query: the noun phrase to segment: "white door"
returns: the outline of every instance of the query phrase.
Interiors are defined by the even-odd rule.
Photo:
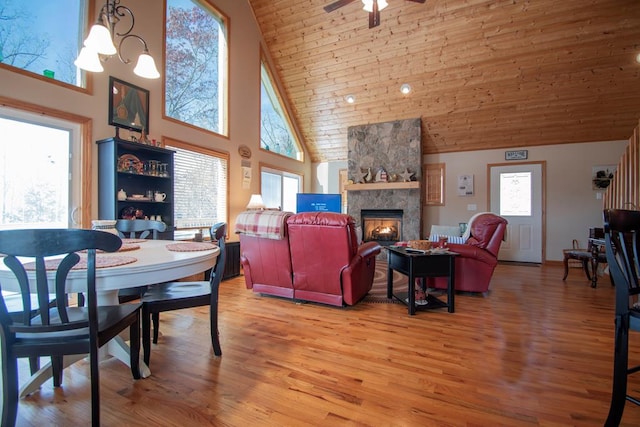
[[[490,205],[491,211],[507,219],[508,223],[505,240],[501,246],[498,259],[505,261],[512,261],[538,263],[542,263],[543,209],[542,203],[543,199],[543,163],[520,163],[513,165],[489,165],[490,171]]]

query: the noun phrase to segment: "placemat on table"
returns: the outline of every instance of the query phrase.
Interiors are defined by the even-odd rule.
[[[148,239],[132,238],[122,238],[123,245],[126,244],[130,244],[146,242],[147,240]]]
[[[117,252],[124,252],[129,251],[136,250],[140,248],[140,246],[139,244],[129,243],[124,243],[124,241],[122,245]]]
[[[140,245],[136,244],[127,243],[123,243],[120,248],[115,252],[124,252],[129,251],[136,250],[140,248]],[[108,252],[101,250],[97,250],[96,253],[108,253]],[[83,250],[78,253],[87,253],[87,250]]]
[[[217,246],[213,244],[206,242],[186,242],[182,243],[175,243],[169,244],[165,247],[170,251],[183,252],[212,250]]]
[[[96,257],[96,268],[102,268],[120,266],[136,262],[137,258],[129,256],[116,255],[104,256],[97,254]],[[56,270],[62,258],[45,260],[45,266],[46,270]],[[87,269],[87,257],[81,255],[81,259],[72,269],[74,270]],[[24,263],[24,268],[27,270],[35,270],[35,262]]]

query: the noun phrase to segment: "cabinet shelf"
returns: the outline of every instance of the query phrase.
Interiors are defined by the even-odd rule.
[[[158,202],[154,200],[146,200],[133,199],[129,200],[118,200],[117,202],[120,204],[129,204],[133,203],[138,204],[138,203],[147,204],[164,204],[169,203],[165,201],[159,202]]]
[[[167,231],[160,234],[161,239],[173,239],[174,235],[174,150],[140,144],[116,138],[109,138],[97,141],[98,149],[98,211],[99,219],[117,219],[122,218],[123,210],[134,209],[141,218],[145,216],[152,217],[160,216],[167,225]],[[153,162],[158,162],[166,166],[166,176],[145,173],[140,169],[134,171],[124,170],[121,163],[122,159],[134,159],[137,163],[136,167]],[[144,197],[118,200],[118,194],[121,189],[128,195],[146,195],[149,191],[165,193],[166,197],[164,201],[158,201]]]
[[[420,189],[420,181],[411,181],[409,182],[385,182],[365,183],[349,184],[344,187],[348,191],[380,190],[401,189]]]
[[[118,170],[117,172],[119,175],[135,177],[145,177],[157,179],[169,179],[172,177],[168,176],[162,176],[147,174],[143,174],[133,173],[125,171],[122,171]]]

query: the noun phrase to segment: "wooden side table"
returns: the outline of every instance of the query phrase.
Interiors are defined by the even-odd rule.
[[[424,310],[447,307],[449,313],[455,312],[454,303],[455,294],[454,290],[455,276],[455,258],[458,254],[452,252],[436,253],[415,253],[409,252],[403,247],[388,246],[388,266],[387,289],[387,298],[396,298],[407,305],[409,315],[414,315],[417,309]],[[415,301],[415,279],[420,277],[423,281],[427,277],[447,277],[448,279],[446,303],[430,294],[427,297],[427,304],[416,307]],[[396,296],[393,292],[393,270],[408,276],[408,294],[400,293]]]

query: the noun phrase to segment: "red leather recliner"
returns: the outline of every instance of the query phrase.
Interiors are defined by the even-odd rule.
[[[368,242],[358,245],[354,220],[350,215],[327,212],[309,212],[293,215],[287,219],[293,274],[294,298],[302,300],[311,301],[340,306],[345,305],[354,305],[368,293],[372,286],[375,269],[376,255],[380,253],[381,247],[375,242]]]
[[[349,215],[325,212],[293,214],[279,211],[248,211],[240,214],[236,223],[236,231],[240,236],[241,261],[247,287],[258,293],[339,306],[354,305],[366,295],[372,287],[376,255],[382,250],[377,243],[371,241],[358,246],[353,217]]]
[[[242,264],[246,287],[253,290],[254,292],[290,298],[294,298],[293,285],[293,276],[286,221],[293,213],[288,212],[255,210],[241,213],[236,222],[236,231],[239,235],[241,252],[240,260]]]
[[[469,224],[470,236],[464,244],[448,244],[449,250],[459,254],[455,260],[455,290],[473,292],[488,292],[490,281],[498,261],[498,253],[506,230],[507,220],[492,213],[482,213],[474,218],[473,222]],[[446,289],[447,283],[446,278],[436,278],[429,281],[430,285],[437,288]]]

